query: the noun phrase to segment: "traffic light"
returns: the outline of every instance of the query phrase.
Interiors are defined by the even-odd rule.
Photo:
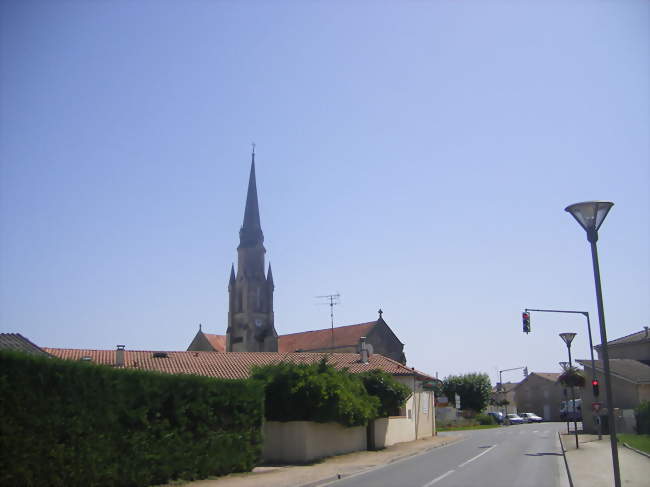
[[[598,379],[593,379],[592,381],[593,395],[594,397],[598,397],[599,393],[599,383]]]
[[[530,333],[531,329],[530,328],[530,317],[529,313],[525,312],[522,313],[523,325],[523,332],[526,333]]]

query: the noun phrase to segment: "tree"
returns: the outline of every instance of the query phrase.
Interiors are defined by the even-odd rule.
[[[451,400],[458,394],[461,401],[461,409],[479,412],[485,409],[489,402],[491,391],[491,385],[489,377],[486,373],[470,373],[462,375],[446,377],[443,382],[443,390],[446,396]]]
[[[566,387],[584,387],[586,380],[584,374],[581,370],[573,366],[568,368],[559,376],[558,381],[559,383]]]

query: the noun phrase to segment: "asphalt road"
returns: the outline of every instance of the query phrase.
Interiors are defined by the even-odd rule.
[[[471,486],[490,487],[569,487],[557,432],[565,430],[565,423],[540,423],[534,424],[514,425],[484,430],[467,431],[464,439],[459,442],[390,464],[328,484],[334,487],[465,487]]]

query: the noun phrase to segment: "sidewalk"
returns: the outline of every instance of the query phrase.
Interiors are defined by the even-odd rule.
[[[279,466],[257,467],[250,473],[234,474],[214,479],[191,482],[183,485],[189,487],[258,487],[262,485],[269,487],[299,486],[304,487],[313,486],[364,471],[380,465],[392,463],[398,460],[455,442],[461,439],[461,434],[452,436],[437,436],[406,443],[400,443],[379,451],[362,451],[328,458],[312,464],[301,466]]]
[[[599,441],[597,435],[579,434],[579,450],[575,446],[575,438],[573,434],[567,435],[562,433],[561,437],[566,453],[566,458],[574,487],[612,487],[614,483],[611,445],[609,436],[604,434]],[[618,449],[619,463],[621,475],[621,485],[627,487],[645,487],[649,485],[650,473],[650,459],[636,452],[631,450],[619,443]]]

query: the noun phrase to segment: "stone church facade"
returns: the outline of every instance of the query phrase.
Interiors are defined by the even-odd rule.
[[[403,364],[406,360],[403,351],[403,345],[383,319],[381,309],[377,321],[278,336],[275,328],[273,306],[274,283],[270,263],[266,274],[264,238],[261,226],[255,174],[255,155],[253,151],[243,222],[239,234],[237,270],[232,265],[228,286],[229,300],[228,323],[225,336],[205,333],[200,328],[187,350],[193,351],[240,352],[329,352],[342,353],[359,351],[363,345],[370,353],[378,353]]]

